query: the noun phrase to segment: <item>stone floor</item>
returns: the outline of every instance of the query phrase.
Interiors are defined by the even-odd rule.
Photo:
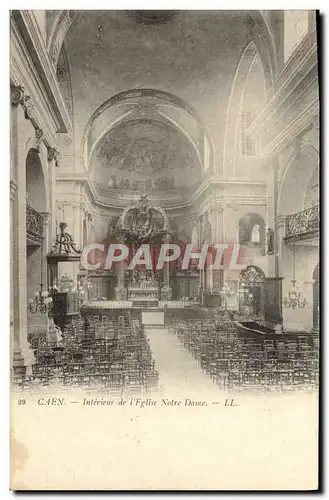
[[[145,334],[149,340],[152,353],[159,376],[159,382],[160,386],[164,392],[173,395],[177,395],[184,397],[192,394],[201,396],[205,393],[214,393],[214,395],[221,393],[221,391],[203,371],[197,362],[188,351],[179,344],[176,337],[169,334],[168,329],[164,327],[145,327]]]

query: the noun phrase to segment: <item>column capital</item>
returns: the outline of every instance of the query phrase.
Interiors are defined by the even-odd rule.
[[[275,225],[277,229],[284,228],[285,226],[286,220],[286,216],[282,215],[277,215],[275,218]]]
[[[48,147],[47,157],[48,155],[48,160],[49,162],[53,161],[55,162],[55,166],[57,167],[59,166],[60,158],[60,154],[58,150],[56,148],[50,147],[49,149]]]
[[[18,187],[18,185],[14,180],[10,180],[10,199],[14,201],[16,199],[16,195]]]
[[[35,107],[33,102],[31,99],[30,95],[26,93],[25,89],[21,84],[16,86],[12,86],[10,90],[11,94],[11,103],[16,106],[21,105],[23,107],[26,119],[31,119],[35,117]]]

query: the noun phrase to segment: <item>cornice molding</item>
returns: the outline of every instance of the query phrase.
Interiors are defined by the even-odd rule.
[[[61,182],[67,182],[69,181],[81,183],[88,183],[88,177],[87,173],[81,173],[63,172],[60,172],[56,173],[56,181]]]
[[[30,120],[35,130],[35,144],[33,147],[39,154],[40,150],[40,146],[42,142],[43,142],[48,150],[48,160],[50,161],[49,155],[51,155],[51,152],[56,152],[56,166],[58,166],[59,154],[56,148],[50,146],[49,139],[45,135],[43,129],[39,127],[40,120],[37,114],[35,105],[30,96],[26,91],[24,86],[20,85],[11,85],[10,91],[11,103],[15,106],[22,106],[24,111],[24,115],[27,120]]]
[[[318,99],[316,99],[291,123],[284,128],[281,133],[276,136],[274,140],[269,143],[262,151],[261,155],[261,159],[270,159],[284,149],[294,139],[310,126],[311,126],[314,121],[314,117],[319,114],[319,103]]]
[[[196,200],[211,187],[221,186],[221,191],[216,193],[209,191],[209,199],[205,201],[206,210],[217,211],[222,212],[224,202],[226,202],[243,205],[266,205],[267,194],[264,190],[264,194],[256,195],[250,193],[243,195],[238,194],[234,195],[225,195],[224,190],[225,185],[240,186],[260,186],[266,188],[266,180],[238,179],[231,178],[227,179],[223,178],[213,180],[208,178],[203,191],[199,194],[197,198],[192,195],[189,199],[178,201],[178,199],[161,199],[162,206],[168,211],[190,208],[194,206],[196,210],[200,210],[197,206]],[[106,209],[121,210],[126,207],[128,203],[132,201],[131,197],[131,193],[123,193],[119,196],[107,197],[101,196],[97,193],[93,184],[86,174],[65,174],[61,173],[56,175],[56,182],[75,181],[84,183],[84,194],[89,203]],[[158,196],[151,197],[150,201],[158,202]],[[135,193],[136,201],[140,193]]]
[[[287,100],[303,83],[307,75],[309,75],[318,62],[317,55],[317,45],[315,36],[313,32],[297,50],[294,57],[284,68],[277,81],[277,87],[276,91],[261,113],[257,116],[255,120],[248,130],[250,134],[257,136],[265,136],[271,127],[279,108],[283,108],[284,104]],[[301,88],[301,94],[305,89]]]
[[[21,48],[25,53],[22,54],[23,58],[26,58],[26,48],[29,56],[29,65],[34,67],[33,76],[37,74],[44,90],[50,105],[49,107],[57,126],[56,132],[67,132],[71,127],[71,121],[61,94],[56,77],[53,65],[50,61],[46,48],[32,11],[28,10],[13,10],[11,14],[11,33],[15,34]]]

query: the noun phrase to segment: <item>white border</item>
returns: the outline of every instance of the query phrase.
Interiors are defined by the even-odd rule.
[[[54,2],[35,0],[31,2],[22,0],[18,2],[3,2],[0,7],[1,59],[1,76],[0,80],[3,110],[1,124],[1,136],[2,140],[1,155],[1,175],[0,190],[2,231],[1,260],[1,293],[0,308],[1,328],[0,333],[2,337],[0,345],[1,354],[0,367],[1,398],[2,408],[0,414],[1,418],[0,427],[1,436],[0,459],[0,484],[1,498],[7,498],[13,494],[8,491],[9,479],[9,341],[8,335],[9,325],[9,169],[10,162],[9,149],[9,19],[8,9],[57,9],[61,8],[66,9],[103,9],[176,9],[201,10],[234,9],[243,10],[264,9],[268,10],[293,9],[319,9],[324,16],[328,11],[328,2],[323,0],[317,3],[301,0],[269,0],[265,3],[255,0],[222,2],[210,0],[196,1],[197,0],[181,1],[167,0],[166,2],[136,1],[117,2],[113,1],[100,1],[93,3],[82,0],[71,0],[68,5],[67,1],[61,0]],[[329,195],[329,173],[325,177],[324,172],[328,169],[327,158],[323,153],[322,158],[322,203],[323,239],[322,258],[325,258],[325,250],[328,246],[329,230],[329,203],[323,203]],[[322,31],[322,50],[325,54],[322,57],[323,68],[321,73],[322,79],[322,99],[325,95],[324,81],[328,86],[328,39],[325,35],[324,21]],[[329,144],[328,131],[325,127],[328,116],[328,99],[322,108],[322,148]],[[328,338],[325,342],[325,349],[322,355],[324,370],[322,383],[327,390],[329,370],[325,368],[329,361],[329,343]],[[322,290],[324,303],[321,311],[329,309],[325,292],[325,286]],[[326,320],[322,327],[322,337],[327,337],[329,331]],[[328,268],[324,273],[326,283],[328,280]],[[324,405],[325,415],[327,415],[327,398]],[[327,433],[325,433],[325,450],[327,450]],[[61,495],[61,498],[69,497],[66,493]],[[327,482],[323,479],[325,488]],[[37,497],[44,497],[42,493]],[[241,496],[238,494],[229,496]],[[291,495],[279,495],[281,497]]]

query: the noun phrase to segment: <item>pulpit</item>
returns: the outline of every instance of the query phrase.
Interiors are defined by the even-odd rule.
[[[70,263],[79,263],[82,251],[77,250],[73,237],[66,231],[67,224],[63,221],[60,225],[60,233],[56,235],[55,242],[52,249],[47,255],[48,275],[48,283],[52,293],[53,301],[53,307],[51,313],[56,325],[62,329],[68,319],[79,313],[79,303],[75,280],[71,277],[64,275],[62,280],[59,280],[59,265]]]
[[[264,312],[266,320],[272,321],[277,323],[282,321],[282,278],[278,277],[266,277],[264,281]]]

